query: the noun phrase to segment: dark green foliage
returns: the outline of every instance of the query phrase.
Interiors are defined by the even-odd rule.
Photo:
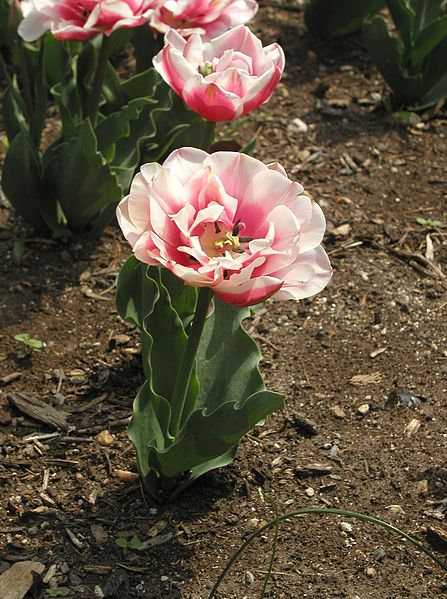
[[[383,17],[378,16],[364,22],[363,28],[366,44],[372,59],[393,91],[397,102],[419,108],[424,108],[434,104],[447,96],[447,2],[439,0],[387,0],[388,7],[397,31],[391,34]]]

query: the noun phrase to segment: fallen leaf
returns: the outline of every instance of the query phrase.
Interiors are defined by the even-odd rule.
[[[353,385],[360,386],[371,384],[376,384],[380,383],[383,379],[383,375],[380,371],[376,371],[369,374],[363,374],[353,376],[348,382]]]
[[[405,427],[404,431],[407,436],[410,437],[410,436],[418,431],[422,422],[418,419],[412,419]]]
[[[101,525],[95,524],[91,524],[90,528],[92,535],[94,538],[97,544],[101,544],[106,543],[109,537],[108,534]]]
[[[5,571],[0,577],[0,595],[1,599],[23,599],[33,584],[33,572],[40,574],[45,570],[45,566],[41,562],[25,561],[17,562]]]

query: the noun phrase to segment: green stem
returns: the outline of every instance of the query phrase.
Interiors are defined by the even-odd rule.
[[[171,432],[174,437],[178,434],[182,420],[187,395],[192,372],[198,348],[206,319],[211,294],[211,290],[207,287],[199,288],[198,298],[194,318],[189,332],[188,339],[185,350],[175,384],[172,399],[172,405],[174,408],[173,420],[171,424]]]
[[[31,85],[27,66],[25,50],[23,46],[23,43],[19,42],[19,57],[21,77],[26,105],[28,124],[31,138],[36,147],[38,142],[35,128],[33,103],[31,91]]]
[[[254,539],[261,535],[273,526],[277,526],[280,522],[293,517],[311,514],[317,514],[321,515],[330,514],[344,516],[350,518],[354,518],[380,526],[404,538],[416,547],[444,570],[447,571],[447,564],[442,561],[415,539],[398,528],[379,519],[363,514],[335,508],[302,508],[276,518],[260,528],[249,536],[246,540],[230,558],[211,591],[207,599],[213,599],[224,578],[233,565]]]
[[[91,92],[88,107],[88,113],[93,125],[96,123],[103,85],[110,49],[110,37],[103,35],[102,43],[99,54]]]
[[[210,152],[212,146],[214,142],[216,123],[210,121],[206,121],[204,136],[203,150],[207,151],[205,152]]]

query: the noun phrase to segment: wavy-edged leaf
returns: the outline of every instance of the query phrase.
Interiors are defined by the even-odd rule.
[[[272,412],[283,408],[284,404],[282,396],[273,392],[263,390],[252,395],[241,402],[226,402],[210,413],[205,408],[194,412],[183,427],[179,436],[164,452],[159,452],[158,459],[161,474],[169,478],[175,477],[182,473],[225,454],[239,442],[243,435]]]
[[[214,297],[214,313],[207,319],[198,352],[197,361],[198,376],[200,381],[200,390],[197,407],[204,407],[209,411],[216,409],[220,404],[228,402],[239,402],[251,395],[265,388],[263,380],[258,368],[261,355],[257,344],[241,326],[242,321],[251,315],[249,308],[237,308]]]
[[[418,65],[443,41],[447,38],[447,14],[433,22],[420,32],[416,39],[411,51],[411,60],[413,65]]]
[[[77,135],[66,142],[55,147],[49,162],[44,173],[44,182],[54,204],[59,203],[67,220],[70,229],[80,231],[92,224],[103,211],[115,207],[122,196],[122,191],[115,176],[103,157],[97,149],[97,141],[90,120],[86,119],[78,129]]]
[[[381,17],[377,16],[370,21],[365,21],[363,25],[363,31],[366,45],[372,60],[375,64],[388,84],[394,92],[397,100],[405,104],[412,104],[418,101],[421,92],[422,82],[422,77],[420,74],[413,76],[409,76],[403,71],[402,58],[403,49],[398,39],[390,36],[388,30],[385,20]]]
[[[404,45],[405,49],[409,52],[413,44],[413,40],[415,35],[414,29],[415,21],[415,13],[411,4],[408,0],[385,0],[397,29],[399,35]]]
[[[30,138],[29,134],[24,128],[11,141],[4,161],[1,184],[6,196],[19,214],[37,230],[46,232],[48,230],[40,211],[41,191],[41,167],[38,153]]]

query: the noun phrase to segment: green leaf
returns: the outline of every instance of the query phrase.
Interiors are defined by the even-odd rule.
[[[6,89],[3,99],[3,117],[6,135],[10,143],[19,132],[23,129],[28,130],[28,125],[26,117],[26,108],[25,106],[19,90],[16,78],[14,77]]]
[[[20,265],[24,255],[26,244],[26,237],[23,232],[14,242],[12,252],[12,258],[13,262],[16,266]]]
[[[412,104],[418,101],[420,97],[422,84],[422,75],[410,76],[404,72],[402,63],[403,55],[403,48],[397,39],[389,35],[388,29],[385,20],[378,16],[369,21],[365,21],[363,25],[363,31],[366,45],[372,60],[380,71],[385,80],[395,93],[397,100],[405,104]]]
[[[63,75],[68,69],[69,57],[64,45],[64,42],[53,37],[48,31],[42,39],[42,44],[44,56],[45,74],[45,78],[47,85],[50,89],[58,83]]]
[[[438,19],[429,25],[424,29],[421,32],[417,37],[411,51],[411,60],[413,65],[416,65],[422,62],[441,42],[447,38],[447,14],[443,17]]]
[[[128,542],[126,538],[122,537],[119,537],[115,539],[115,544],[120,547],[123,548],[127,548],[128,546]]]
[[[158,85],[160,85],[160,77],[154,68],[149,68],[148,70],[134,75],[122,83],[121,87],[127,99],[130,100],[143,97],[150,98],[154,97]]]
[[[42,44],[39,53],[39,59],[34,72],[34,106],[33,119],[36,138],[36,144],[39,145],[40,140],[46,117],[47,105],[47,89],[45,73],[45,60],[44,47]]]
[[[113,147],[113,155],[110,160],[111,163],[115,156],[115,144],[122,138],[130,136],[131,132],[130,122],[139,117],[144,106],[151,106],[157,102],[147,98],[140,98],[135,100],[130,101],[128,105],[123,106],[119,111],[115,112],[104,118],[96,125],[95,132],[98,142],[98,149],[103,155],[107,155],[111,153]],[[138,145],[138,139],[134,142]],[[139,163],[137,160],[135,166]]]
[[[83,106],[78,88],[77,81],[78,57],[74,57],[71,63],[67,63],[67,70],[61,78],[60,82],[51,88],[51,93],[58,105],[62,123],[62,131],[64,139],[67,140],[76,135],[77,128],[83,119]]]
[[[142,338],[143,344],[143,362],[146,372],[150,373],[148,377],[155,392],[169,401],[173,396],[177,373],[180,369],[188,338],[185,332],[182,320],[173,307],[170,296],[167,289],[162,282],[159,268],[150,267],[146,276],[156,283],[158,287],[159,296],[152,310],[146,317],[143,324]],[[195,403],[199,387],[195,371],[192,372],[185,404],[185,412]],[[180,406],[174,405],[170,402],[173,421],[180,416],[178,412]]]
[[[23,129],[11,142],[4,161],[1,184],[5,194],[18,213],[30,224],[39,231],[48,231],[47,227],[40,210],[41,196],[41,169],[39,156],[36,149],[32,143],[28,132]]]
[[[258,366],[261,356],[257,344],[241,326],[242,321],[250,315],[250,308],[238,308],[215,298],[215,308],[213,314],[207,319],[197,357],[197,370],[200,383],[200,390],[197,407],[203,407],[210,411],[216,409],[220,404],[233,401],[237,402],[263,389],[264,385]]]
[[[51,159],[44,173],[44,182],[52,203],[59,203],[68,222],[68,227],[72,230],[81,231],[94,224],[104,211],[110,212],[115,207],[122,196],[121,188],[102,155],[97,149],[97,140],[89,119],[86,119],[78,129],[76,137],[54,148]]]
[[[422,226],[433,228],[436,228],[442,226],[442,222],[438,220],[429,220],[419,217],[417,218],[416,219],[416,223],[417,223]]]
[[[141,331],[146,316],[153,311],[155,303],[159,297],[158,288],[155,282],[146,276],[147,266],[138,260],[132,255],[127,260],[121,268],[117,280],[117,289],[116,300],[117,310],[122,319],[128,322],[135,324]]]
[[[133,537],[128,544],[128,547],[132,549],[138,549],[142,544],[142,543],[137,537]]]
[[[125,98],[119,77],[113,66],[108,61],[106,68],[102,90],[102,95],[104,99],[104,103],[100,104],[101,110],[104,114],[109,114],[118,110],[125,102]]]
[[[415,35],[417,38],[417,35],[445,12],[446,6],[445,2],[442,2],[430,0],[417,0],[414,2],[415,20]]]
[[[377,13],[385,4],[385,0],[312,0],[307,6],[305,12],[305,22],[309,30],[323,37],[331,37],[342,36],[356,31],[360,29],[364,20],[369,17]]]
[[[409,1],[407,0],[385,0],[390,12],[393,20],[396,26],[399,35],[404,45],[406,51],[410,53],[413,43],[414,35],[415,13]]]

